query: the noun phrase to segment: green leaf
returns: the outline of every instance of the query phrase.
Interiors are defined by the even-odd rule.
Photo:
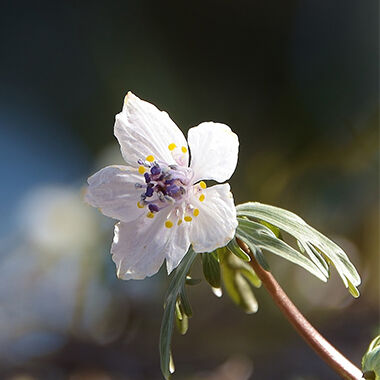
[[[239,258],[243,260],[248,262],[251,260],[250,256],[245,253],[239,246],[236,241],[236,239],[232,239],[227,245],[227,249],[228,249]]]
[[[237,215],[240,217],[247,217],[260,221],[264,221],[271,224],[293,236],[325,278],[329,277],[328,265],[332,263],[337,270],[345,285],[356,298],[359,294],[357,287],[361,283],[361,279],[355,268],[348,258],[344,251],[336,244],[319,232],[310,226],[302,219],[290,211],[256,202],[248,202],[237,206]]]
[[[166,380],[169,379],[170,375],[173,371],[169,370],[174,367],[171,356],[171,340],[173,331],[175,314],[176,314],[176,304],[178,299],[181,298],[181,306],[180,311],[183,319],[183,315],[188,315],[190,304],[189,306],[184,287],[187,275],[192,264],[197,255],[191,247],[175,271],[170,281],[166,295],[166,301],[164,305],[164,311],[161,326],[159,344],[161,370]],[[185,300],[186,308],[183,301]],[[190,316],[191,314],[191,307],[190,309]]]
[[[258,310],[258,304],[253,292],[247,280],[242,276],[240,272],[237,272],[235,276],[235,285],[240,296],[241,300],[239,301],[241,305],[244,309],[247,314],[256,313]]]
[[[220,288],[220,267],[219,262],[216,256],[210,253],[203,253],[202,256],[203,272],[206,279],[211,286],[215,288]]]
[[[234,303],[241,307],[245,312],[249,314],[257,312],[258,308],[257,301],[249,284],[250,283],[257,287],[261,286],[261,282],[257,277],[252,268],[245,262],[235,256],[236,255],[231,254],[229,250],[220,250],[219,255],[224,286],[227,293]]]
[[[246,242],[247,246],[248,245],[256,260],[265,270],[269,271],[270,269],[270,267],[265,258],[260,247],[256,246],[251,244],[251,240],[249,239],[244,241]]]
[[[277,238],[271,230],[263,225],[246,219],[238,219],[239,224],[236,232],[236,236],[243,240],[248,245],[250,249],[262,249],[282,257],[302,267],[323,281],[326,281],[326,278],[320,270],[314,265],[312,261],[283,241]]]
[[[180,299],[183,312],[186,316],[191,317],[192,315],[192,309],[184,287],[180,290],[179,299]]]
[[[362,370],[364,374],[363,377],[366,379],[380,380],[380,334],[371,342],[366,353],[365,354],[362,359]]]
[[[247,262],[243,261],[236,256],[231,254],[229,250],[221,249],[217,251],[219,251],[219,258],[221,262],[225,265],[227,264],[232,270],[241,272],[241,273],[254,287],[259,288],[261,285],[261,281],[251,266]]]
[[[242,268],[241,267],[240,272],[253,286],[257,288],[261,287],[261,281],[257,275],[253,270],[253,269],[249,267],[250,268]]]
[[[259,223],[260,223],[267,227],[274,233],[276,237],[281,239],[281,231],[280,229],[265,221],[260,220]]]
[[[180,333],[180,334],[185,335],[188,329],[188,316],[183,312],[181,301],[178,299],[176,303],[175,313],[176,317],[176,324],[177,328]]]
[[[188,318],[185,314],[184,316],[181,320],[177,318],[176,319],[176,326],[178,331],[181,335],[185,335],[188,329]]]

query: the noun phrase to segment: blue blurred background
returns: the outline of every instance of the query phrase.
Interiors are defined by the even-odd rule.
[[[237,203],[255,200],[290,209],[342,245],[362,275],[361,298],[352,300],[334,272],[330,282],[324,285],[291,263],[269,257],[275,276],[314,325],[357,365],[379,325],[379,232],[378,1],[246,1],[208,0],[187,2],[165,1],[52,2],[2,1],[0,7],[0,171],[2,180],[0,190],[0,375],[3,379],[121,379],[136,380],[161,378],[157,345],[167,278],[164,271],[145,281],[117,281],[109,252],[114,222],[82,203],[81,195],[88,176],[105,165],[123,163],[113,133],[114,115],[120,111],[127,90],[167,111],[184,132],[203,121],[213,120],[228,124],[239,135],[241,144],[238,168],[230,182]],[[302,342],[274,306],[263,288],[255,292],[260,306],[257,314],[247,316],[225,296],[220,300],[203,283],[189,290],[194,312],[188,335],[174,338],[174,353],[177,369],[175,378],[197,380],[240,380],[257,379],[326,380],[339,378]]]

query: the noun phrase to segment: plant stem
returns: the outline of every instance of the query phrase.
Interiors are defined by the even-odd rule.
[[[251,253],[247,245],[237,237],[236,240],[242,250],[248,254],[251,259],[250,264],[281,311],[296,330],[302,337],[328,365],[334,369],[342,378],[350,380],[358,380],[363,379],[363,372],[358,368],[345,357],[322,336],[307,320],[292,302],[270,272],[263,269],[255,259]]]

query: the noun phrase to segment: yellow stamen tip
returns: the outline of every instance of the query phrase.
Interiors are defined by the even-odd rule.
[[[165,226],[168,228],[172,228],[173,226],[173,222],[172,222],[169,220],[168,219],[165,223]]]
[[[139,166],[138,171],[140,174],[144,174],[146,170],[144,166]]]
[[[148,212],[146,216],[149,218],[154,218],[154,214],[152,212]]]
[[[177,226],[178,224],[178,226],[182,224],[182,219],[178,220]]]
[[[146,157],[146,161],[151,162],[153,162],[155,159],[153,155],[150,155]]]
[[[187,152],[187,148],[184,146],[183,145],[181,149],[183,153],[186,153]]]
[[[205,198],[205,195],[203,194],[201,194],[199,198],[200,201],[203,202]]]
[[[191,222],[192,221],[192,217],[190,216],[185,216],[184,219],[186,222]]]
[[[171,151],[172,151],[176,148],[176,144],[172,143],[168,145],[168,149]]]
[[[140,208],[144,208],[144,205],[139,202],[137,202],[137,207]]]
[[[193,214],[194,216],[198,216],[199,214],[199,209],[194,209]]]
[[[203,181],[202,180],[199,184],[202,189],[206,189],[207,186],[205,182]]]

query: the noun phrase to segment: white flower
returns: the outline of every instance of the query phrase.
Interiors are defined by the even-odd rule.
[[[115,135],[119,142],[123,157],[128,166],[109,166],[99,171],[88,179],[89,186],[86,195],[86,201],[93,206],[101,209],[102,213],[110,217],[120,220],[116,225],[111,251],[116,264],[118,277],[125,279],[142,279],[157,273],[165,258],[168,273],[178,266],[191,244],[196,252],[210,252],[227,244],[233,238],[237,225],[236,212],[229,184],[216,185],[208,188],[203,180],[212,180],[223,182],[229,179],[235,170],[238,154],[238,138],[227,125],[210,122],[202,123],[188,131],[188,143],[180,130],[165,112],[160,111],[153,105],[140,99],[129,92],[126,96],[122,112],[117,115],[114,130]],[[191,162],[189,166],[189,148],[191,153]]]

